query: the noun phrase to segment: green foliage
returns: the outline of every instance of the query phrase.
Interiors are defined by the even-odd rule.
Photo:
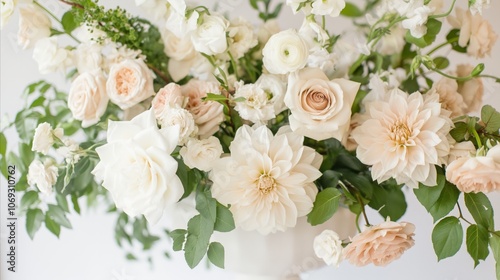
[[[482,226],[488,230],[494,230],[493,208],[488,198],[485,194],[481,193],[464,193],[464,198],[466,206],[472,216],[477,224]]]
[[[379,212],[379,214],[386,218],[390,217],[391,220],[395,221],[402,217],[406,211],[407,205],[404,194],[401,189],[402,186],[396,184],[395,181],[388,181],[384,183],[373,189],[373,194],[370,201],[368,205]]]
[[[28,234],[31,239],[33,239],[36,232],[37,232],[45,218],[45,216],[43,213],[40,209],[30,209],[27,211],[26,218],[26,229]]]
[[[438,20],[431,18],[427,21],[426,25],[427,27],[427,32],[424,36],[420,38],[416,38],[411,35],[410,31],[407,31],[405,38],[407,42],[414,44],[419,47],[422,48],[428,46],[434,42],[438,33],[440,32],[442,26],[442,22]]]
[[[450,64],[449,60],[445,57],[440,57],[442,56],[434,58],[433,62],[434,62],[436,68],[439,69],[443,69],[447,68]]]
[[[341,192],[334,188],[327,188],[317,194],[312,211],[307,215],[307,221],[313,226],[324,223],[332,217],[338,208],[341,196]]]
[[[225,254],[223,245],[221,243],[217,242],[211,242],[209,246],[207,254],[208,258],[212,264],[216,265],[217,267],[224,268],[224,254]]]
[[[192,268],[196,267],[205,255],[207,253],[210,237],[212,235],[214,228],[214,222],[208,219],[201,215],[196,215],[188,222],[187,235],[186,241],[184,247],[185,255],[185,259],[189,267]]]
[[[183,229],[177,229],[169,233],[169,236],[172,238],[173,242],[173,250],[175,251],[179,251],[183,249],[183,245],[186,239],[187,230]]]
[[[49,213],[46,213],[45,218],[45,224],[47,229],[51,232],[58,237],[60,236],[61,227],[62,226],[55,221],[54,221],[52,216],[49,215]]]
[[[267,21],[278,17],[283,5],[283,3],[279,3],[275,5],[274,9],[271,8],[271,4],[272,0],[250,0],[251,7],[259,12],[259,18],[263,20],[263,21]],[[260,2],[262,5],[257,4]]]
[[[231,231],[235,228],[235,224],[233,216],[231,211],[225,206],[217,202],[216,213],[217,213],[216,220],[214,226],[214,230],[221,232],[227,232]]]
[[[463,241],[463,230],[459,220],[455,217],[446,217],[437,223],[434,228],[432,232],[432,240],[434,249],[436,254],[438,258],[438,261],[454,255],[457,253],[461,246]]]
[[[346,2],[345,8],[341,11],[341,15],[348,17],[352,17],[355,18],[364,16],[364,14],[362,10],[360,9],[354,4],[350,2]]]
[[[489,253],[488,247],[489,235],[488,230],[481,225],[473,225],[468,226],[466,233],[466,242],[467,250],[470,255],[474,261],[474,268],[478,265],[480,260],[485,260]]]
[[[497,280],[500,280],[500,231],[499,233],[498,231],[493,233],[489,239],[489,244],[493,255],[495,260],[496,276]]]
[[[486,105],[482,107],[481,114],[481,121],[482,121],[484,125],[484,129],[489,133],[498,133],[500,129],[500,112],[496,111],[491,105]]]
[[[446,39],[447,41],[451,43],[452,49],[460,53],[466,53],[468,45],[463,47],[458,44],[458,42],[460,34],[460,29],[453,29],[447,34]]]

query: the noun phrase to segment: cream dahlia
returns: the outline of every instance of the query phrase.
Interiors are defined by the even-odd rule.
[[[431,186],[436,184],[436,170],[434,166],[440,162],[443,150],[449,143],[442,143],[447,139],[442,131],[449,129],[450,121],[443,113],[437,96],[425,99],[418,91],[410,95],[398,89],[393,89],[387,93],[385,98],[366,103],[366,114],[368,119],[352,131],[352,137],[358,143],[357,152],[358,158],[364,163],[372,166],[371,171],[373,179],[381,182],[393,177],[400,184],[404,183],[412,187],[417,187],[419,182]]]
[[[317,191],[314,181],[322,175],[319,169],[323,158],[311,148],[303,146],[303,137],[292,132],[288,126],[282,127],[274,137],[271,131],[266,126],[252,127],[245,125],[237,130],[236,135],[230,147],[231,154],[214,162],[214,166],[210,177],[213,181],[212,194],[221,203],[229,205],[234,217],[236,225],[244,230],[256,230],[262,234],[266,234],[278,231],[284,231],[288,228],[296,225],[297,218],[306,215],[311,211]]]

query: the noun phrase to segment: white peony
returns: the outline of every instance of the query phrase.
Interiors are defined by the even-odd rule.
[[[406,184],[411,187],[417,187],[419,182],[429,186],[435,186],[437,175],[435,165],[441,163],[441,151],[445,151],[448,144],[443,130],[449,130],[450,120],[442,114],[441,106],[437,95],[431,96],[425,99],[418,91],[410,95],[396,88],[385,94],[384,98],[365,103],[365,107],[367,120],[353,130],[352,136],[358,145],[356,152],[361,162],[371,166],[372,179],[382,182],[390,178],[395,178],[398,184]]]
[[[17,40],[19,45],[24,49],[32,48],[39,39],[49,37],[51,32],[50,30],[51,26],[51,22],[46,13],[40,8],[33,4],[23,6],[19,10],[20,14],[19,23],[19,29],[17,35]]]
[[[196,30],[191,33],[191,39],[194,47],[196,51],[209,55],[221,54],[226,50],[228,46],[226,36],[226,32],[228,31],[229,23],[225,18],[220,16],[214,15],[205,15],[201,19],[201,23]]]
[[[283,231],[296,225],[297,218],[307,215],[311,210],[318,190],[313,182],[322,175],[319,169],[323,158],[311,148],[303,145],[303,137],[290,131],[289,127],[282,127],[275,136],[266,126],[252,127],[245,125],[237,130],[235,137],[230,147],[230,154],[214,162],[210,177],[213,182],[212,191],[213,197],[223,204],[229,205],[237,227],[249,231],[256,230],[263,235],[278,231]]]
[[[104,61],[101,53],[102,49],[101,45],[95,42],[89,42],[85,43],[79,44],[73,53],[77,69],[80,74],[97,70],[100,70],[103,65]]]
[[[315,237],[313,244],[314,251],[316,256],[324,260],[327,265],[332,266],[338,267],[343,258],[342,253],[343,248],[342,245],[342,241],[337,233],[331,230],[324,230],[322,233]]]
[[[346,4],[344,0],[313,0],[312,5],[311,3],[312,8],[311,13],[317,15],[328,15],[332,17],[337,17],[339,16],[341,11],[345,8]]]
[[[53,163],[50,159],[46,159],[43,164],[40,160],[35,160],[29,165],[28,169],[27,180],[29,185],[36,185],[40,192],[44,194],[51,194],[53,190],[53,185],[56,183],[58,175],[58,169]]]
[[[345,142],[350,123],[351,112],[351,108],[360,85],[359,83],[354,82],[344,79],[339,79],[329,80],[327,76],[320,70],[315,68],[305,68],[303,70],[290,74],[288,78],[288,86],[284,101],[287,106],[291,111],[289,118],[290,126],[292,130],[300,134],[314,139],[319,141],[329,138],[335,138],[342,142]]]
[[[210,138],[204,139],[199,140],[194,138],[189,139],[186,144],[179,152],[185,164],[190,168],[196,168],[203,171],[207,172],[213,169],[213,162],[220,158],[220,157],[223,152],[223,150],[219,140],[216,137],[212,136]]]
[[[106,93],[106,79],[100,70],[96,70],[92,72],[86,72],[78,76],[72,83],[68,97],[68,107],[71,111],[75,119],[82,121],[82,127],[88,127],[97,123],[106,110],[109,99]]]
[[[178,163],[171,155],[177,144],[178,127],[172,127],[159,130],[152,110],[148,110],[129,121],[109,121],[107,136],[108,143],[100,147],[96,148],[100,161],[92,172],[98,180],[102,180],[103,187],[109,191],[115,203],[117,208],[121,209],[130,216],[135,216],[143,214],[148,221],[153,224],[159,220],[163,213],[165,208],[177,202],[183,194],[183,186],[176,174]]]
[[[188,111],[178,106],[173,107],[169,107],[163,110],[158,118],[158,121],[162,128],[171,127],[175,126],[179,127],[179,134],[178,138],[179,140],[178,144],[181,145],[185,144],[187,142],[188,138],[196,136],[198,129],[196,125],[192,114]]]
[[[38,64],[38,69],[41,74],[49,74],[49,73],[62,71],[73,64],[73,60],[70,51],[64,48],[60,48],[56,37],[48,37],[46,38],[39,39],[35,45],[33,53],[33,58]]]
[[[47,154],[49,149],[51,148],[55,141],[54,137],[61,139],[63,136],[63,129],[61,128],[52,129],[51,125],[46,122],[39,124],[35,130],[32,147],[32,151],[36,151],[45,155]]]
[[[14,11],[18,1],[16,0],[2,0],[1,3],[1,14],[0,29],[3,29],[7,22],[10,18]]]
[[[229,43],[229,51],[235,60],[243,57],[245,53],[258,44],[257,35],[253,32],[253,27],[246,19],[239,17],[231,21],[228,29]]]
[[[266,69],[273,74],[286,74],[301,69],[306,65],[309,52],[307,44],[293,28],[280,32],[271,36],[262,51],[263,57],[263,62]]]
[[[130,59],[126,59],[120,63],[116,64],[111,67],[108,79],[106,85],[108,95],[111,101],[117,105],[123,110],[127,109],[154,95],[153,80],[153,76],[150,70],[142,60],[138,59],[134,60]]]

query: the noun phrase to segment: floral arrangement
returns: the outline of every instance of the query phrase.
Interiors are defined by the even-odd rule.
[[[488,74],[485,64],[451,66],[447,57],[435,55],[441,48],[478,59],[487,57],[498,37],[489,22],[482,18],[482,10],[489,5],[490,0],[468,0],[468,9],[455,8],[455,0],[448,6],[437,0],[368,0],[363,7],[343,0],[289,0],[285,1],[249,0],[262,22],[256,27],[245,18],[230,18],[213,9],[179,0],[136,0],[152,17],[148,19],[133,16],[120,8],[107,9],[93,0],[61,0],[68,8],[60,18],[38,1],[2,1],[2,27],[13,12],[20,12],[18,43],[24,49],[32,49],[41,74],[64,72],[71,85],[65,92],[42,80],[29,85],[23,94],[27,105],[2,129],[0,149],[3,175],[8,178],[6,164],[14,164],[21,174],[15,191],[22,196],[20,211],[27,216],[26,228],[31,239],[43,224],[58,237],[62,227],[72,228],[66,213],[80,212],[80,202],[109,204],[109,212],[117,212],[116,235],[117,244],[139,242],[148,251],[160,238],[148,230],[181,203],[191,203],[196,212],[183,227],[165,230],[175,251],[184,251],[187,264],[193,268],[206,256],[216,266],[224,267],[224,245],[210,240],[214,231],[229,232],[236,228],[265,235],[292,229],[301,216],[313,226],[327,222],[341,206],[356,214],[359,234],[343,240],[334,231],[326,230],[314,239],[314,251],[329,265],[338,265],[344,259],[356,265],[387,265],[413,246],[415,226],[409,222],[398,222],[407,209],[403,188],[412,188],[415,196],[433,217],[435,225],[431,238],[438,260],[453,256],[464,243],[476,266],[491,253],[500,262],[500,235],[493,224],[493,209],[486,193],[500,190],[500,113],[488,104],[481,108],[485,80],[500,83],[500,78]],[[275,19],[285,7],[304,20],[300,28],[281,30]],[[21,140],[18,150],[8,151],[4,131],[14,126]],[[328,28],[340,15],[352,19],[356,30]],[[366,213],[367,206],[376,210],[386,221],[372,226]],[[449,22],[453,29],[442,29],[444,20]],[[473,219],[463,217],[466,210]],[[480,117],[468,115],[480,111]],[[359,227],[361,217],[366,227]]]

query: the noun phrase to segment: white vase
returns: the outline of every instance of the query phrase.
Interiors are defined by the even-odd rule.
[[[315,256],[313,248],[313,239],[325,229],[335,230],[343,240],[356,234],[355,215],[341,206],[331,219],[323,224],[314,227],[309,224],[306,217],[299,218],[296,227],[290,228],[286,231],[266,235],[262,235],[255,231],[245,231],[236,229],[228,233],[215,233],[213,237],[224,245],[225,251],[225,269],[236,273],[238,280],[287,280],[300,279],[300,274],[304,272],[318,268],[325,265],[323,261]]]

